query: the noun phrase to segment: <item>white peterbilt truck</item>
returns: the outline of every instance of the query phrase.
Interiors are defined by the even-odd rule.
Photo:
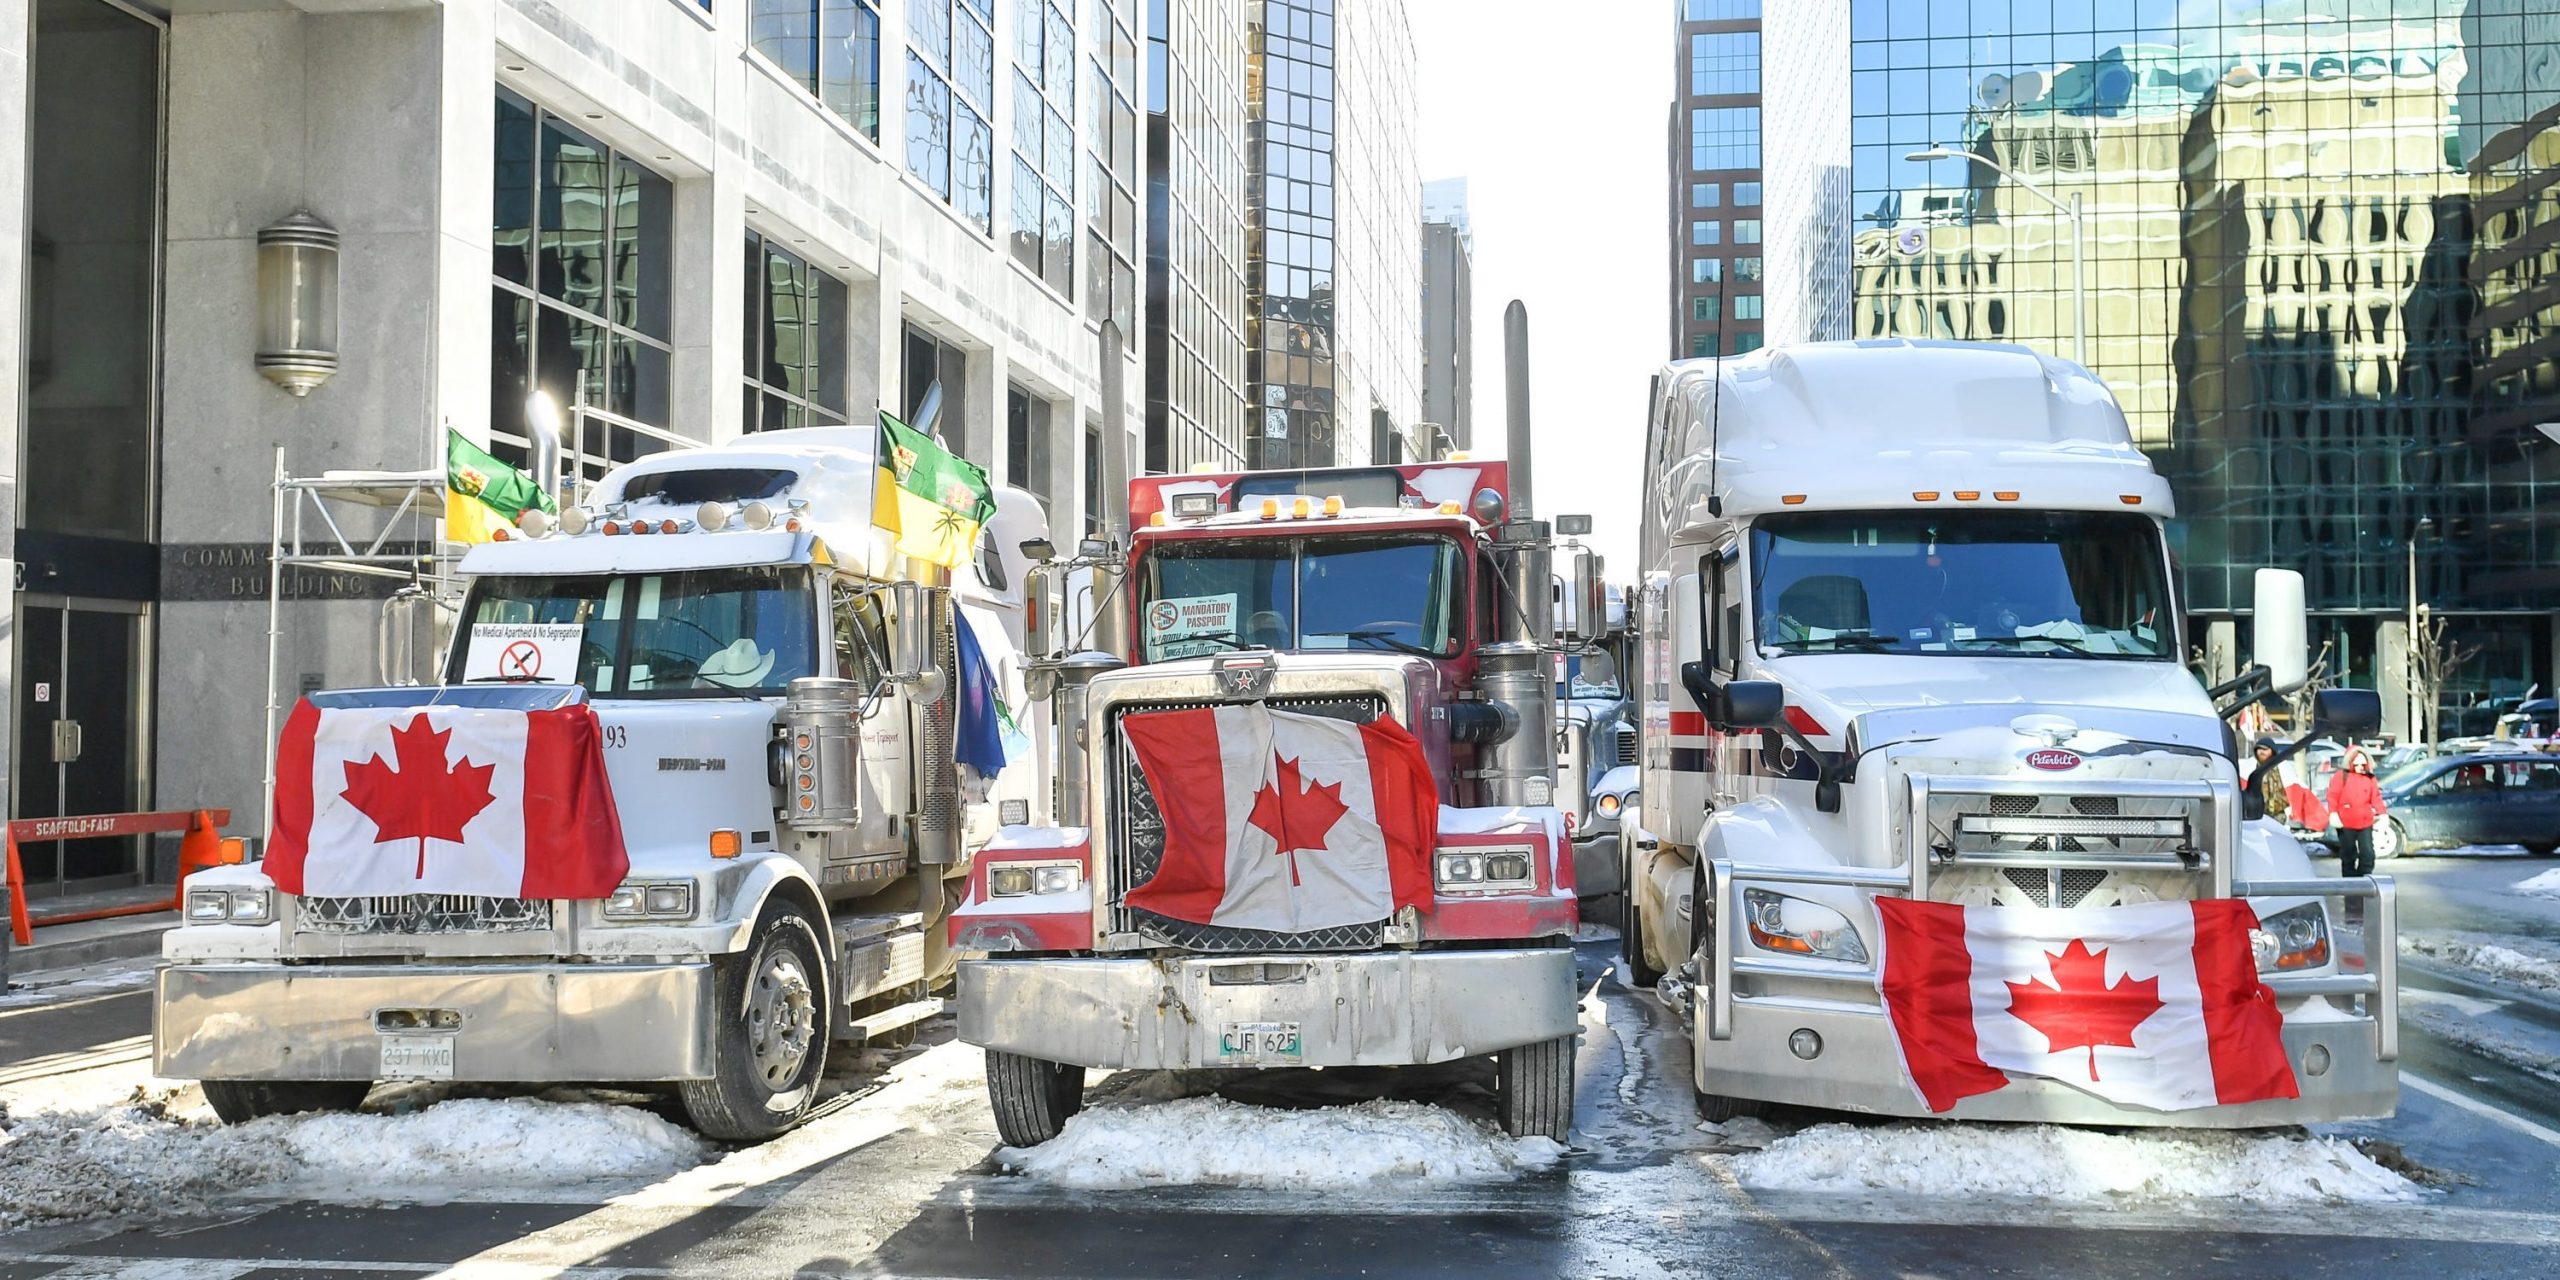
[[[460,566],[469,583],[440,685],[315,693],[316,707],[466,706],[528,710],[590,702],[629,859],[628,878],[605,899],[582,901],[448,895],[300,896],[281,893],[258,863],[200,871],[188,881],[183,925],[167,934],[154,1011],[157,1074],[199,1080],[222,1119],[357,1105],[380,1079],[671,1084],[701,1131],[728,1140],[770,1137],[806,1114],[831,1042],[908,1039],[953,971],[942,925],[1000,809],[1028,805],[1031,768],[965,777],[955,758],[955,629],[964,613],[986,659],[1020,707],[1022,541],[1046,526],[1036,498],[1001,488],[979,565],[954,572],[907,559],[873,526],[874,431],[821,428],[765,432],[726,445],[652,455],[609,472],[588,502],[467,552]],[[492,678],[485,647],[548,625],[568,636],[575,674]]]
[[[2254,601],[2255,666],[2211,690],[2192,674],[2167,536],[2172,501],[2103,385],[2076,364],[2005,345],[1871,341],[1814,344],[1668,365],[1654,385],[1643,485],[1640,798],[1622,836],[1629,893],[1621,934],[1626,977],[1689,1013],[1701,1112],[1720,1120],[1773,1102],[1889,1115],[1932,1115],[1906,1079],[1879,995],[1880,895],[2020,912],[2215,898],[2248,898],[2261,924],[2250,938],[2262,981],[2274,992],[2300,1097],[2172,1112],[2117,1105],[2056,1079],[2022,1078],[1955,1104],[1953,1119],[2241,1128],[2389,1115],[2397,1100],[2395,898],[2388,878],[2319,878],[2306,848],[2256,809],[2250,762],[2226,719],[2243,704],[2306,682],[2301,577],[2262,568]],[[2368,733],[2380,711],[2371,691],[2322,690],[2311,735]],[[2334,905],[2365,899],[2363,971],[2342,967]]]

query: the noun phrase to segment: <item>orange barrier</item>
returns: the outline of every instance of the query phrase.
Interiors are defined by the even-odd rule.
[[[183,909],[185,878],[197,868],[241,862],[243,853],[240,841],[224,841],[219,829],[231,819],[228,809],[192,810],[26,819],[7,822],[5,874],[9,892],[10,929],[17,946],[31,945],[33,923],[28,912],[19,844],[175,832],[183,832],[179,855],[178,879],[169,901],[140,903],[47,917],[42,924],[56,924]]]

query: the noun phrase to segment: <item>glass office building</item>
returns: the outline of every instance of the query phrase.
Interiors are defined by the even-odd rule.
[[[1244,220],[1245,14],[1240,6],[1220,0],[1154,0],[1147,7],[1147,387],[1144,465],[1151,472],[1186,472],[1199,463],[1230,471],[1245,466]]]
[[[1765,340],[1762,285],[1766,275],[1762,215],[1762,0],[1675,0],[1678,31],[1670,154],[1671,354],[1675,359],[1735,354],[1756,350]]]
[[[1807,196],[1771,217],[1849,226],[1834,284],[1806,280],[1801,337],[1900,336],[2019,342],[2081,359],[2111,385],[2178,497],[2177,541],[2199,640],[2226,653],[2242,646],[2254,568],[2302,568],[2332,674],[2391,690],[2406,683],[2412,610],[2447,617],[2453,641],[2478,651],[2449,682],[2448,705],[2552,687],[2560,534],[2560,445],[2536,427],[2560,416],[2560,284],[2552,283],[2560,141],[2547,136],[2560,88],[2547,54],[2560,30],[2557,0],[1853,0],[1845,18],[1771,14],[1772,43],[1828,47],[1831,82],[1790,83],[1792,137],[1769,148],[1809,174],[1784,185]]]
[[[1420,419],[1421,216],[1411,33],[1402,0],[1261,0],[1249,10],[1247,74],[1247,357],[1249,460],[1256,466],[1330,466],[1394,460],[1409,453],[1409,431]]]

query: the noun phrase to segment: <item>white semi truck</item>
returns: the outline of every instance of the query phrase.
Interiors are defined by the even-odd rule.
[[[2274,995],[2299,1096],[2170,1112],[2115,1104],[2058,1079],[2020,1078],[1942,1113],[1966,1119],[2238,1128],[2388,1115],[2397,1103],[2394,895],[2387,878],[2319,878],[2306,848],[2255,809],[2249,763],[2226,720],[2240,705],[2305,683],[2303,595],[2298,573],[2259,570],[2253,619],[2257,665],[2212,690],[2189,672],[2175,565],[2164,533],[2172,502],[2104,386],[2075,364],[2009,346],[1871,341],[1803,346],[1667,366],[1655,383],[1643,480],[1640,800],[1622,838],[1630,897],[1622,941],[1627,976],[1689,1011],[1701,1111],[1717,1120],[1772,1102],[1880,1114],[1932,1115],[1907,1080],[1879,993],[1880,896],[2020,913],[2222,898],[2249,899],[2258,976]],[[2366,734],[2379,711],[2371,691],[2322,690],[2312,733]],[[2339,905],[2364,900],[2362,971],[2342,967]]]
[[[191,876],[183,926],[168,933],[157,991],[154,1064],[162,1076],[199,1079],[223,1119],[357,1105],[380,1079],[672,1084],[694,1125],[715,1138],[758,1139],[790,1127],[810,1106],[830,1042],[910,1038],[953,971],[943,924],[1000,810],[1028,804],[1029,767],[976,778],[955,763],[955,660],[962,618],[1020,706],[1022,541],[1045,526],[1035,498],[1000,488],[980,564],[954,572],[907,559],[873,526],[874,432],[830,427],[762,433],[727,445],[652,455],[605,475],[589,501],[468,552],[460,566],[469,583],[440,685],[315,693],[316,708],[460,707],[531,710],[590,703],[629,861],[627,880],[595,901],[419,893],[338,896],[282,894],[259,862]],[[548,670],[481,651],[548,630],[564,640]]]

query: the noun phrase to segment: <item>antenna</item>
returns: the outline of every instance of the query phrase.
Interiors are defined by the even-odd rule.
[[[1718,272],[1717,356],[1711,374],[1713,380],[1710,406],[1711,420],[1710,485],[1708,497],[1709,516],[1720,518],[1723,514],[1723,502],[1717,484],[1720,462],[1722,362],[1726,357],[1726,332],[1729,315],[1727,306],[1728,278],[1733,261],[1728,258]]]

